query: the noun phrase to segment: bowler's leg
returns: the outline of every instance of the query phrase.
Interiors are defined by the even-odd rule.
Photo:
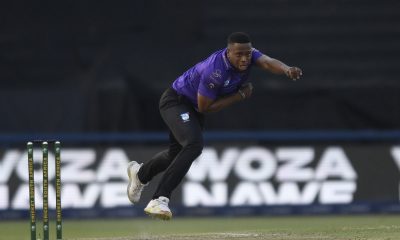
[[[169,198],[172,192],[182,180],[188,171],[193,161],[201,154],[203,147],[203,140],[201,123],[198,118],[198,114],[189,106],[182,104],[177,106],[169,108],[161,112],[163,118],[175,138],[182,147],[182,148],[168,167],[163,176],[153,197],[153,199],[163,196]]]
[[[153,177],[168,168],[168,167],[179,152],[181,151],[182,147],[177,141],[170,131],[169,137],[170,143],[169,148],[163,151],[158,153],[151,159],[143,164],[139,170],[138,177],[141,182],[145,184],[151,181]]]

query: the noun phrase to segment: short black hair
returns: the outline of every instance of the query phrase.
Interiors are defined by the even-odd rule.
[[[250,43],[251,41],[249,35],[243,32],[232,32],[228,37],[227,42],[228,44],[239,43]]]

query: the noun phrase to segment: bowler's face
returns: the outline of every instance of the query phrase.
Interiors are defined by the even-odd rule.
[[[251,43],[234,43],[232,44],[228,44],[227,55],[229,61],[236,69],[240,71],[246,71],[251,62],[252,51],[252,47]]]

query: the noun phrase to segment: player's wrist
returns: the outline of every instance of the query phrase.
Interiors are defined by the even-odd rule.
[[[290,67],[287,67],[285,70],[285,75],[288,77],[290,77]]]

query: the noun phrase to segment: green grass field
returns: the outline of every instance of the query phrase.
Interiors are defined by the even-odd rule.
[[[209,240],[222,239],[245,240],[261,239],[276,240],[291,240],[296,239],[311,240],[316,239],[329,240],[333,239],[354,240],[395,240],[400,239],[400,216],[372,215],[364,216],[335,216],[271,217],[244,218],[240,217],[210,218],[177,218],[167,222],[144,218],[119,220],[115,219],[97,220],[65,220],[63,224],[63,233],[64,239],[87,240],[151,240],[155,239],[172,240]],[[29,239],[29,221],[14,221],[12,222],[0,222],[0,239],[19,240]],[[54,222],[51,222],[51,239],[55,239],[55,233]],[[38,224],[39,230],[42,225]]]

